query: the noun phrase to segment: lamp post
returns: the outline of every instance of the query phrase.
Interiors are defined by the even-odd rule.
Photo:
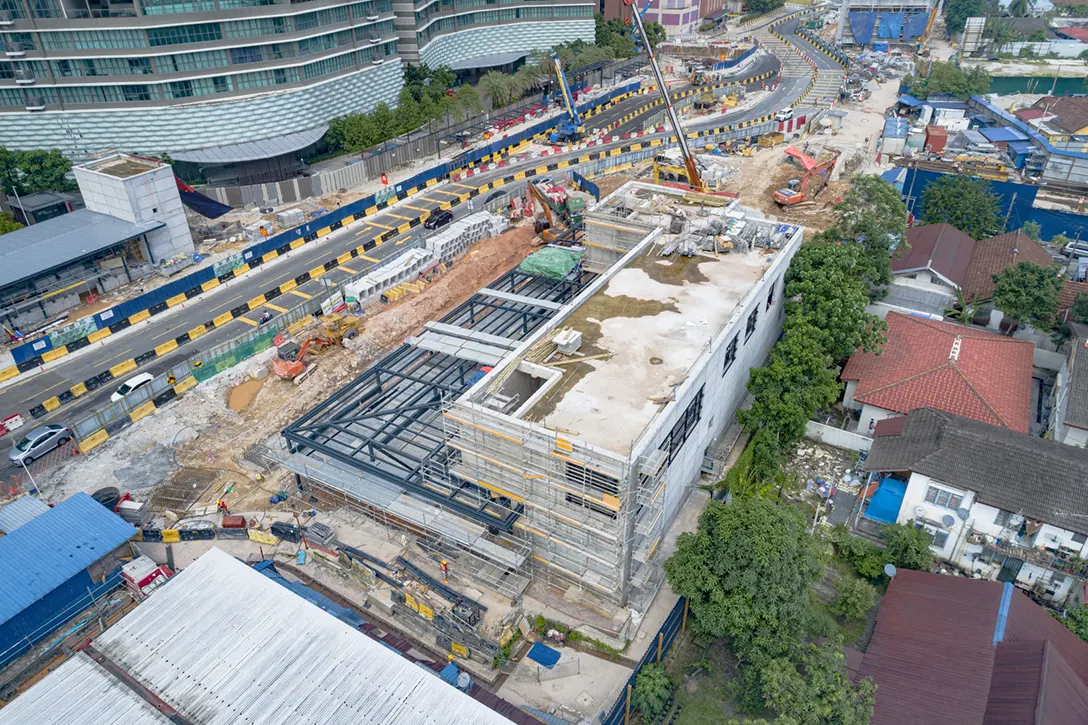
[[[35,480],[30,472],[28,467],[24,458],[20,458],[20,462],[33,486],[35,494],[40,497],[41,495],[40,489],[38,487]]]

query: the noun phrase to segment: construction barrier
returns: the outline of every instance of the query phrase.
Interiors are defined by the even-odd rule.
[[[280,332],[277,327],[270,327],[264,330],[258,330],[252,338],[243,342],[236,340],[226,345],[220,346],[205,354],[200,366],[192,369],[193,377],[199,382],[203,382],[217,374],[236,365],[241,361],[273,345],[273,340]],[[228,348],[223,351],[218,348]]]

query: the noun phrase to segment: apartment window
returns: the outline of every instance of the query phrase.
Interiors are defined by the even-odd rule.
[[[149,42],[152,47],[198,43],[220,40],[224,37],[218,23],[203,23],[205,24],[186,25],[161,28],[148,28],[147,33]]]
[[[0,0],[0,11],[5,10],[9,11],[14,19],[20,19],[25,18],[22,4],[20,0]]]
[[[250,46],[248,47],[234,48],[230,49],[231,64],[244,64],[261,62],[263,59],[261,46]]]
[[[726,350],[723,367],[722,375],[724,376],[735,362],[738,345],[738,338],[734,337],[729,344]]]
[[[686,441],[701,419],[701,409],[704,389],[701,387],[694,398],[685,410],[680,419],[676,422],[662,445],[660,449],[668,451],[668,462],[671,463],[676,458]]]
[[[218,76],[212,78],[214,93],[225,93],[231,90],[230,78],[226,77]]]
[[[177,14],[195,12],[214,12],[216,8],[215,0],[141,0],[142,14],[151,16],[156,15]],[[225,7],[224,2],[220,1],[220,6]]]
[[[1076,533],[1072,537],[1072,542],[1078,544],[1084,544],[1088,539],[1088,535]]]
[[[584,489],[590,488],[605,494],[618,497],[619,491],[619,480],[609,475],[574,462],[566,461],[566,480],[574,487]]]
[[[994,524],[1003,528],[1008,527],[1009,523],[1013,516],[1012,512],[1003,511],[999,511],[995,518]]]
[[[931,486],[926,490],[925,501],[934,505],[952,510],[960,509],[963,497],[946,490]]]
[[[752,311],[748,318],[746,326],[745,337],[745,341],[747,342],[754,332],[757,326],[758,316],[758,308]]]
[[[949,533],[943,530],[937,530],[933,535],[933,540],[931,546],[939,549],[943,549],[947,541]]]
[[[575,494],[567,493],[565,497],[566,501],[576,506],[582,507],[611,519],[617,519],[617,511],[611,509],[579,495]]]
[[[192,97],[194,93],[192,85],[190,81],[177,81],[168,84],[171,99],[172,98],[185,98]]]
[[[223,24],[223,31],[226,38],[239,38],[266,35],[282,34],[292,32],[290,19],[282,17],[227,22]]]

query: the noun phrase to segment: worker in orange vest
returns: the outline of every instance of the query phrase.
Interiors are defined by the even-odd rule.
[[[226,501],[223,499],[217,499],[217,509],[220,514],[225,515],[229,515],[230,513]]]
[[[443,580],[448,583],[448,579],[449,567],[447,560],[442,560],[441,564],[441,568],[443,575]]]

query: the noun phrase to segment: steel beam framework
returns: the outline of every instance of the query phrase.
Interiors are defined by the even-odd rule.
[[[494,499],[487,490],[449,475],[449,465],[458,452],[446,446],[446,436],[439,417],[443,400],[460,394],[480,368],[473,362],[404,344],[378,361],[353,381],[283,430],[283,434],[293,452],[319,452],[368,475],[373,475],[488,526],[508,532],[524,510],[522,503]],[[499,301],[477,294],[438,321],[446,324],[520,341],[549,320],[556,312],[525,302]],[[512,269],[488,287],[550,302],[567,303],[596,276],[579,270],[566,279],[556,280],[526,274]]]

